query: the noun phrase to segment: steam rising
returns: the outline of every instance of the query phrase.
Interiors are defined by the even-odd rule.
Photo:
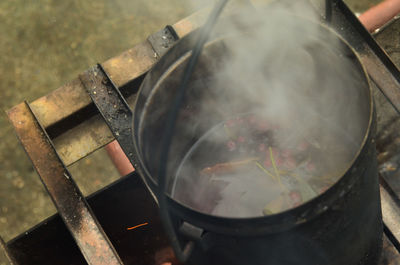
[[[343,55],[342,44],[335,35],[327,35],[317,23],[307,23],[301,24],[301,19],[290,17],[287,11],[288,7],[278,5],[261,16],[251,17],[247,16],[241,20],[256,27],[255,32],[250,32],[244,37],[236,38],[232,41],[224,42],[231,55],[216,79],[215,87],[222,87],[227,86],[232,90],[242,94],[244,98],[243,103],[261,103],[263,107],[263,113],[267,118],[277,124],[286,125],[290,123],[296,132],[292,135],[294,142],[298,135],[313,135],[322,130],[346,130],[347,137],[357,139],[360,134],[360,123],[363,113],[357,113],[357,109],[350,105],[357,103],[360,93],[357,88],[360,83],[360,77],[352,62]],[[353,119],[345,125],[352,125],[352,128],[341,128],[341,120],[350,115]],[[231,106],[233,113],[244,106]],[[230,25],[235,26],[235,23],[227,23],[223,26]]]
[[[304,139],[313,145],[314,154],[308,154],[312,157],[316,155],[325,168],[324,174],[331,174],[331,185],[336,182],[350,165],[360,147],[366,131],[370,111],[367,106],[368,96],[364,90],[359,88],[366,84],[364,78],[354,61],[354,56],[338,37],[316,23],[295,16],[292,12],[314,16],[309,8],[300,5],[275,4],[266,11],[256,10],[240,14],[222,21],[214,35],[224,34],[223,43],[222,59],[213,63],[214,58],[204,51],[204,58],[199,69],[207,68],[214,76],[201,86],[194,86],[189,89],[188,102],[199,89],[203,93],[195,104],[196,114],[188,123],[188,132],[199,131],[206,132],[211,130],[210,121],[215,118],[214,126],[221,126],[220,122],[247,113],[256,113],[276,127],[285,128],[274,139],[283,148],[296,148]],[[187,154],[173,181],[171,195],[178,200],[200,211],[220,216],[241,217],[252,217],[262,215],[262,209],[268,200],[279,195],[279,187],[254,176],[250,173],[237,172],[220,177],[206,178],[192,173],[199,172],[199,164],[204,166],[204,161],[209,161],[213,153],[203,154],[204,158],[189,159],[193,152],[193,148]],[[207,142],[219,146],[226,146],[226,137],[217,130],[206,134]],[[302,178],[306,181],[311,177],[304,174]],[[249,139],[251,135],[240,135]]]

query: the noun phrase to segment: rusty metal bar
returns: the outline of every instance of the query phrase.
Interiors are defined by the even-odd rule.
[[[383,177],[380,177],[380,186],[381,202],[383,222],[390,231],[393,237],[391,240],[395,240],[394,245],[398,247],[400,246],[400,201],[396,194],[392,190],[391,188]]]
[[[204,24],[210,10],[206,8],[198,11],[179,21],[172,25],[173,28],[179,38],[182,38],[189,33]]]
[[[15,129],[17,136],[31,160],[53,202],[67,227],[73,236],[88,264],[98,265],[103,264],[122,264],[121,260],[95,217],[86,201],[56,152],[46,132],[38,121],[27,103],[25,102],[16,106],[8,111],[8,115]]]
[[[62,134],[53,140],[53,143],[60,157],[66,166],[68,166],[72,164],[114,140],[114,137],[112,133],[109,129],[100,115],[93,116],[84,122]]]
[[[128,104],[116,86],[104,70],[100,64],[91,68],[79,76],[79,77],[104,120],[113,133],[125,153],[132,163],[133,151],[134,149],[132,137],[132,112]]]
[[[96,150],[111,142],[114,138],[111,132],[98,114],[84,122],[71,128],[66,128],[66,132],[54,138],[54,145],[66,167],[81,159]],[[92,102],[79,78],[77,78],[52,92],[30,103],[30,105],[39,122],[46,128],[53,126],[90,106]],[[151,68],[157,61],[159,57],[150,42],[147,40],[143,42],[117,56],[106,61],[102,65],[116,86],[120,88],[135,90],[140,83],[129,85],[135,80],[139,78]],[[200,11],[184,19],[171,26],[180,38],[195,28],[201,25],[207,14],[205,11]],[[134,101],[135,95],[132,95],[127,98],[128,103]],[[148,39],[155,39],[155,37]]]
[[[397,249],[393,246],[392,242],[388,239],[388,237],[384,235],[383,240],[383,247],[381,259],[379,265],[400,265],[400,255]]]
[[[51,93],[32,102],[30,106],[37,116],[40,123],[46,128],[53,125],[71,115],[87,107],[91,104],[90,98],[79,79],[78,78],[51,92]],[[113,79],[116,85],[119,87],[123,86],[147,72],[157,60],[152,47],[148,41],[145,41],[128,50],[117,56],[106,61],[103,65]]]
[[[75,113],[91,104],[91,101],[79,79],[77,78],[55,90],[47,95],[33,101],[30,105],[42,125],[46,128]],[[103,68],[105,69],[117,87],[121,87],[126,85],[133,80],[139,77],[145,73],[155,64],[158,59],[158,55],[152,46],[150,42],[146,40],[132,48],[102,63]],[[206,13],[205,11],[200,11],[182,20],[171,26],[176,31],[178,36],[182,37],[201,25],[204,21]]]
[[[153,48],[157,55],[157,57],[161,57],[176,43],[179,38],[177,34],[172,26],[167,25],[165,28],[149,36],[147,40],[148,40]]]
[[[18,264],[12,255],[10,255],[7,245],[4,241],[2,237],[0,237],[0,248],[6,256],[8,260],[11,265],[16,265]]]
[[[92,102],[79,78],[77,78],[44,96],[34,101],[30,105],[38,120],[46,129],[52,126],[63,127],[65,131],[62,135],[58,135],[52,139],[62,161],[67,166],[72,164],[112,141],[114,137],[102,120],[100,116],[90,117],[85,121],[80,124],[69,127],[59,125],[63,120],[68,119],[92,106]],[[155,42],[160,36],[161,31],[153,34],[145,41],[124,52],[119,55],[104,62],[102,66],[117,87],[123,90],[136,90],[141,83],[134,83],[144,75],[157,61],[166,50],[162,49],[155,50]],[[207,8],[196,12],[172,25],[169,29],[174,31],[174,38],[181,38],[202,25],[207,17],[209,10]],[[126,99],[131,106],[135,98],[135,95],[130,95]]]

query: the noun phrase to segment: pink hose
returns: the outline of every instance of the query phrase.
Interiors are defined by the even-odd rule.
[[[134,171],[134,169],[124,152],[122,150],[119,144],[115,139],[114,141],[109,144],[105,147],[108,154],[118,171],[121,176],[125,176]]]
[[[392,19],[398,14],[400,13],[400,0],[386,0],[371,8],[358,17],[362,24],[366,27],[369,32],[373,32],[384,25]]]

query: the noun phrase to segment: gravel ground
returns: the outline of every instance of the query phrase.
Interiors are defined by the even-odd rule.
[[[46,94],[70,80],[95,63],[104,61],[133,46],[164,26],[170,24],[191,13],[196,7],[189,7],[188,1],[182,0],[103,0],[93,1],[71,0],[67,1],[45,0],[28,1],[20,0],[1,0],[0,5],[0,32],[4,32],[0,41],[0,158],[0,236],[7,241],[54,213],[55,209],[45,191],[23,150],[19,144],[7,119],[4,111],[24,100],[31,101]],[[116,171],[107,158],[103,149],[70,167],[71,172],[84,194],[89,194],[119,177]],[[346,0],[355,12],[361,12],[379,1],[375,0]],[[8,264],[5,260],[0,252],[0,265]]]

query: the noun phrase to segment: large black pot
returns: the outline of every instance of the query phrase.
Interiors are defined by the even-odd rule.
[[[191,208],[168,197],[169,209],[175,228],[182,245],[191,240],[195,241],[195,248],[188,263],[200,265],[205,264],[219,265],[228,264],[252,265],[279,264],[336,265],[377,264],[381,249],[382,226],[374,135],[375,117],[373,102],[368,78],[355,52],[335,33],[318,24],[319,33],[330,39],[334,38],[340,45],[332,50],[339,56],[350,58],[357,82],[356,90],[358,96],[350,102],[363,116],[359,128],[360,136],[359,149],[349,167],[338,181],[325,192],[313,199],[295,208],[271,216],[246,218],[228,218],[209,215]],[[181,40],[163,57],[147,75],[142,84],[135,107],[133,124],[134,140],[137,156],[137,169],[152,192],[157,189],[157,175],[162,138],[167,114],[181,78],[182,72],[198,32],[193,32]],[[170,151],[167,175],[173,178],[180,163],[189,149],[207,130],[225,119],[219,103],[214,101],[208,108],[199,108],[197,103],[213,97],[214,90],[202,89],[218,70],[223,59],[227,55],[224,42],[233,36],[227,36],[214,39],[207,44],[190,82],[184,106],[178,119]],[[343,117],[342,127],[351,126],[351,120]],[[311,25],[316,28],[315,23],[298,19],[304,26]],[[315,86],[319,87],[324,80],[316,80]],[[321,66],[325,70],[329,74],[329,66]],[[231,104],[244,99],[237,97]],[[209,119],[199,119],[204,116]],[[168,181],[170,190],[172,184]]]

